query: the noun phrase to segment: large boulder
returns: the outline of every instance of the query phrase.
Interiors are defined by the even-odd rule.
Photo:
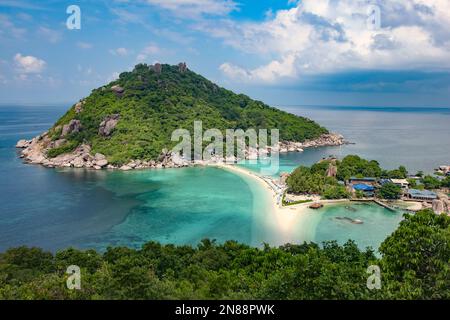
[[[108,165],[108,161],[105,159],[103,160],[99,160],[95,162],[95,165],[101,167],[101,168],[106,166]]]
[[[78,102],[75,106],[75,111],[77,114],[81,113],[83,109],[82,110],[83,104],[82,102]]]
[[[337,173],[337,167],[335,166],[331,163],[330,163],[326,173],[327,177],[336,177]]]
[[[20,148],[23,149],[28,147],[31,143],[31,141],[25,140],[19,140],[16,145],[16,148]]]
[[[116,95],[120,96],[124,93],[125,89],[118,85],[115,85],[111,87],[111,89]]]
[[[76,168],[80,168],[84,167],[85,163],[83,157],[82,158],[81,156],[76,158],[70,163]]]
[[[433,210],[436,214],[440,214],[444,212],[445,211],[444,206],[444,204],[442,200],[436,200],[438,199],[434,200],[433,200],[432,204],[432,208]]]
[[[112,132],[115,128],[120,118],[120,114],[113,114],[115,115],[110,115],[105,118],[101,123],[99,129],[99,135],[106,137],[111,135]]]
[[[72,133],[76,133],[80,132],[82,127],[81,124],[80,120],[76,120],[74,119],[70,121],[69,124],[64,125],[62,130],[61,137],[64,137]]]

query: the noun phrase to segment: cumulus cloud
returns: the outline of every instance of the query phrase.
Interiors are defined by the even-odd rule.
[[[162,49],[156,45],[155,44],[151,44],[147,46],[137,55],[137,56],[136,60],[139,62],[143,62],[149,59],[149,58],[153,58],[157,55],[161,54],[162,53]]]
[[[205,20],[195,25],[196,30],[206,30],[211,36],[223,39],[226,44],[248,54],[252,54],[263,60],[272,57],[266,63],[254,68],[247,68],[226,62],[220,66],[221,71],[230,77],[247,81],[259,81],[268,82],[283,78],[295,78],[304,74],[337,72],[341,71],[381,69],[392,70],[416,69],[421,70],[450,69],[450,2],[446,0],[395,0],[378,2],[381,13],[381,28],[374,30],[368,27],[368,2],[361,0],[342,0],[338,1],[326,0],[303,0],[290,9],[276,11],[272,18],[261,22],[236,22],[229,20],[214,25]]]
[[[129,50],[123,47],[119,47],[121,48],[111,49],[109,52],[113,55],[123,56],[127,56],[129,54]]]
[[[33,56],[24,56],[20,53],[17,53],[14,57],[14,61],[16,66],[16,70],[17,70],[19,74],[25,75],[26,74],[39,73],[43,71],[46,65],[45,61],[40,59]]]

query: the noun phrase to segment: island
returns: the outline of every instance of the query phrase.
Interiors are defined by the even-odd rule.
[[[153,65],[139,64],[132,71],[120,74],[119,79],[92,91],[91,95],[74,104],[64,116],[60,119],[46,132],[30,140],[20,140],[16,146],[22,149],[21,156],[26,162],[51,167],[67,167],[97,169],[113,169],[130,170],[134,169],[183,167],[193,165],[192,159],[179,159],[170,150],[176,145],[171,139],[171,134],[178,129],[193,129],[195,121],[201,121],[205,130],[214,128],[224,132],[228,129],[278,129],[280,133],[279,152],[301,152],[304,148],[341,145],[346,142],[341,135],[332,133],[312,120],[284,112],[241,94],[236,94],[217,85],[188,69],[184,62],[177,65],[157,64]],[[246,150],[247,156],[252,150]]]

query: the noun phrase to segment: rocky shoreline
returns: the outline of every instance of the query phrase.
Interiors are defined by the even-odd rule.
[[[166,149],[163,149],[157,160],[131,160],[126,164],[119,166],[109,163],[106,156],[100,153],[92,154],[90,145],[86,144],[79,145],[74,151],[59,155],[53,158],[47,156],[48,151],[57,146],[50,138],[46,132],[30,140],[21,140],[17,142],[16,148],[21,149],[20,157],[24,159],[25,163],[40,165],[50,168],[83,168],[96,170],[107,169],[118,169],[123,171],[127,171],[137,169],[151,169],[174,168],[186,167],[198,165],[205,165],[223,162],[223,159],[213,158],[210,160],[201,160],[189,161],[184,159],[178,155],[170,152]],[[348,144],[342,135],[332,133],[325,134],[316,139],[298,142],[283,141],[279,143],[278,149],[279,153],[296,152],[302,152],[307,148],[329,146],[337,146]],[[257,159],[260,154],[266,154],[274,150],[269,147],[262,150],[247,148],[245,155],[246,159]],[[227,162],[233,162],[238,160],[234,159],[226,159]]]

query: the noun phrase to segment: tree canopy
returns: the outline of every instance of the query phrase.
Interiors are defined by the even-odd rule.
[[[377,257],[371,249],[361,251],[352,240],[341,246],[334,241],[325,243],[321,246],[313,243],[297,245],[287,244],[278,248],[269,247],[257,248],[231,241],[220,244],[204,239],[197,247],[168,245],[150,242],[138,250],[124,247],[108,248],[103,254],[92,250],[82,251],[74,249],[68,249],[52,254],[37,248],[18,247],[10,249],[0,255],[0,299],[450,299],[450,217],[443,215],[438,216],[428,210],[412,215],[406,215],[398,229],[383,242],[380,248],[381,257]],[[81,269],[81,290],[67,290],[66,285],[66,267],[77,264]],[[367,286],[367,267],[378,265],[381,270],[381,290],[370,290]]]

